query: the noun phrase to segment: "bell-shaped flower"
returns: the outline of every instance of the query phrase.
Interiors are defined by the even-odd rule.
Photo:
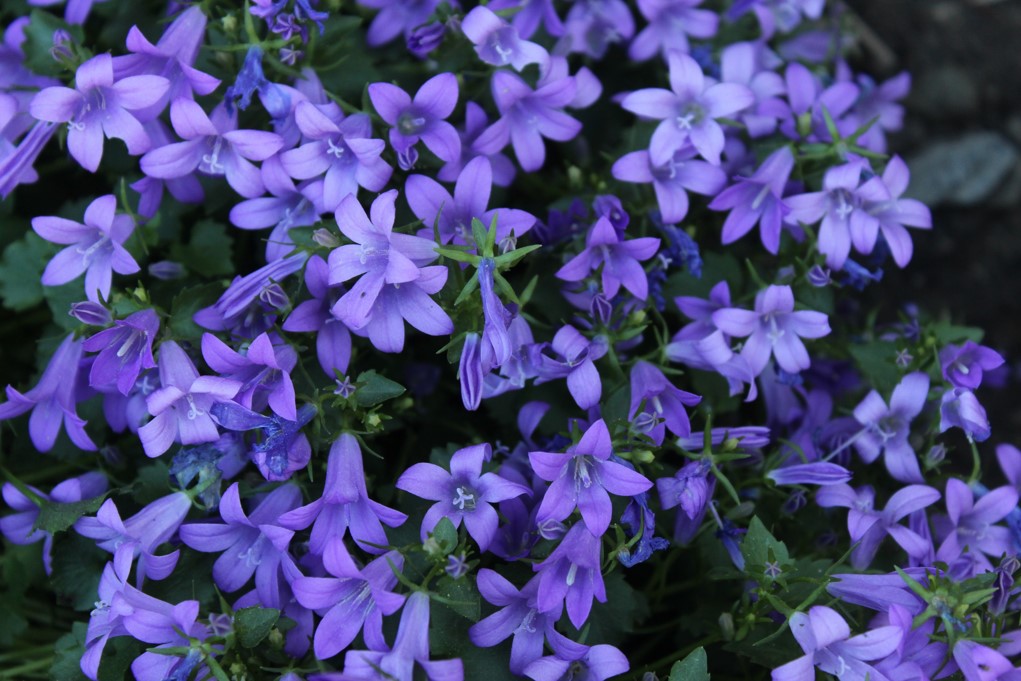
[[[938,501],[941,496],[938,490],[924,485],[908,485],[895,492],[888,501],[883,511],[874,510],[875,493],[870,485],[855,490],[844,483],[821,488],[815,497],[818,505],[825,508],[838,506],[849,508],[847,521],[851,542],[857,545],[852,549],[851,562],[856,569],[863,570],[868,568],[884,538],[889,535],[912,557],[924,556],[931,548],[931,543],[900,523],[903,518]]]
[[[306,180],[323,176],[322,204],[325,211],[334,212],[347,195],[356,195],[360,186],[373,193],[381,191],[391,176],[392,168],[380,157],[385,147],[383,140],[372,138],[371,122],[367,114],[355,114],[336,122],[309,102],[301,102],[295,110],[295,120],[306,142],[302,146],[282,153],[280,157],[284,169],[295,179]]]
[[[305,284],[313,299],[301,302],[293,309],[283,324],[282,329],[288,332],[315,332],[317,357],[324,372],[332,378],[336,378],[336,372],[346,374],[351,355],[351,335],[346,325],[332,314],[331,310],[343,293],[342,287],[336,286],[331,287],[329,283],[329,267],[325,260],[318,255],[310,258],[305,268]]]
[[[645,361],[638,361],[632,368],[630,380],[631,386],[631,401],[628,419],[632,422],[634,430],[648,435],[657,446],[662,445],[666,427],[677,437],[685,437],[691,434],[691,429],[685,406],[695,406],[701,402],[701,397],[692,393],[681,390],[672,385],[658,368]]]
[[[719,193],[709,205],[710,210],[730,210],[723,226],[722,243],[729,244],[739,239],[749,232],[756,224],[760,224],[760,236],[764,247],[774,255],[778,252],[783,218],[790,210],[782,200],[783,191],[794,165],[794,158],[790,146],[784,146],[768,156],[749,178],[738,178],[736,183]]]
[[[361,633],[369,650],[378,650],[386,648],[382,630],[383,616],[393,614],[404,604],[405,598],[393,592],[398,582],[393,570],[403,570],[403,557],[396,551],[386,552],[359,570],[340,538],[332,538],[323,554],[323,563],[326,570],[333,577],[298,577],[292,582],[295,598],[304,607],[323,612],[323,617],[315,631],[314,650],[317,658],[323,660],[333,657],[349,645]]]
[[[723,332],[734,337],[748,337],[740,353],[756,376],[761,373],[772,355],[783,370],[793,374],[809,368],[810,360],[801,338],[820,338],[830,333],[827,315],[816,311],[794,311],[793,292],[789,286],[771,285],[758,293],[755,300],[755,311],[749,311],[736,308],[727,308],[715,311],[712,315],[712,322]]]
[[[167,451],[175,441],[188,445],[217,441],[220,435],[209,413],[214,402],[232,399],[241,387],[240,383],[234,380],[210,376],[200,376],[191,360],[175,341],[165,341],[160,345],[159,370],[161,387],[149,395],[146,401],[147,408],[153,419],[139,429],[138,433],[147,457],[157,457]]]
[[[502,19],[490,9],[482,5],[471,10],[461,21],[461,28],[465,35],[475,46],[474,50],[483,62],[497,67],[511,65],[516,71],[521,71],[529,64],[538,64],[541,68],[549,58],[548,52],[540,44],[521,39],[516,28]]]
[[[431,178],[423,175],[410,175],[405,184],[405,196],[412,211],[424,224],[418,235],[424,238],[433,239],[434,229],[438,230],[441,243],[453,242],[462,245],[474,245],[472,230],[472,220],[477,218],[487,227],[496,219],[496,242],[501,243],[509,238],[514,239],[529,231],[536,221],[535,217],[522,210],[506,208],[488,208],[493,182],[493,172],[491,162],[486,157],[480,156],[469,161],[458,175],[453,195]]]
[[[960,428],[970,441],[982,442],[990,436],[991,428],[984,408],[971,390],[960,388],[952,388],[945,391],[942,396],[940,406],[940,433],[944,432],[953,427]]]
[[[928,395],[929,377],[920,371],[905,376],[894,389],[888,406],[877,391],[871,391],[854,410],[854,417],[864,428],[854,441],[855,448],[866,463],[872,463],[882,452],[887,469],[894,478],[902,482],[921,483],[923,479],[916,454],[908,442],[911,421],[923,410]]]
[[[43,540],[43,564],[47,575],[51,575],[53,535],[41,529],[36,529],[35,525],[40,513],[40,506],[32,499],[24,494],[10,482],[5,482],[2,487],[3,502],[15,513],[0,517],[0,531],[7,540],[14,544],[23,545],[31,544]],[[73,503],[94,498],[107,490],[107,479],[101,472],[89,472],[77,477],[71,478],[56,485],[48,495],[33,487],[28,487],[41,500],[65,504]]]
[[[955,387],[976,390],[981,384],[985,372],[998,368],[1004,364],[1004,359],[998,352],[969,340],[961,345],[948,344],[940,351],[939,356],[943,377]]]
[[[645,300],[648,295],[648,278],[640,262],[652,258],[660,248],[660,239],[653,237],[643,237],[627,240],[622,239],[608,218],[600,217],[587,234],[585,249],[557,271],[556,276],[562,280],[574,282],[581,281],[592,271],[602,267],[601,274],[603,292],[608,299],[614,298],[622,286],[640,300]]]
[[[657,479],[655,483],[661,506],[665,510],[679,506],[674,529],[674,541],[682,545],[690,542],[700,527],[710,504],[715,490],[716,478],[711,475],[709,461],[700,459],[686,464],[672,476]]]
[[[305,404],[296,411],[295,419],[290,420],[277,415],[268,417],[249,410],[235,402],[223,401],[212,405],[210,413],[216,423],[228,430],[237,431],[260,431],[261,438],[252,445],[249,455],[267,481],[281,481],[290,479],[293,473],[306,467],[311,457],[311,446],[302,430],[317,413],[313,404]]]
[[[239,382],[241,386],[235,398],[238,403],[250,409],[261,412],[267,405],[280,417],[290,421],[297,420],[294,388],[290,375],[297,362],[297,355],[290,346],[283,344],[275,346],[267,333],[260,334],[248,346],[244,354],[232,349],[215,336],[205,333],[202,339],[202,354],[209,367],[223,376]]]
[[[116,215],[117,200],[112,194],[97,198],[87,208],[84,214],[85,224],[54,216],[33,218],[32,227],[37,234],[50,242],[69,245],[50,260],[40,279],[45,286],[57,286],[70,282],[85,272],[85,292],[89,300],[97,303],[109,298],[113,271],[122,274],[132,274],[139,271],[139,266],[123,245],[133,232],[135,224],[129,215]]]
[[[215,582],[223,591],[232,592],[241,588],[255,575],[256,588],[263,603],[278,602],[277,585],[280,564],[294,533],[277,525],[280,516],[296,507],[301,498],[300,488],[290,484],[281,485],[265,496],[251,514],[246,514],[241,505],[238,483],[233,483],[224,494],[218,507],[224,523],[191,523],[180,526],[179,535],[182,542],[197,551],[209,553],[222,553],[214,564],[212,574]]]
[[[988,557],[998,557],[1005,553],[1012,553],[1013,542],[1008,528],[996,524],[1008,516],[1018,506],[1019,492],[1010,485],[997,488],[975,501],[973,493],[967,484],[955,478],[947,480],[945,496],[947,515],[934,518],[934,525],[941,542],[936,554],[936,560],[950,563],[967,551],[975,562],[975,572],[989,572],[994,569]]]
[[[727,177],[722,169],[702,160],[695,159],[696,151],[689,143],[674,152],[663,164],[654,164],[647,149],[626,154],[613,164],[612,173],[616,179],[626,182],[645,184],[652,183],[662,221],[668,224],[681,222],[687,215],[689,208],[688,191],[709,196],[716,195],[727,184]]]
[[[153,309],[144,309],[114,323],[114,327],[102,331],[84,340],[83,347],[85,351],[98,353],[93,362],[89,378],[90,386],[100,391],[107,386],[114,386],[123,395],[129,395],[143,369],[151,369],[156,367],[152,352],[152,344],[159,330],[159,317]]]
[[[734,83],[720,83],[707,85],[702,69],[694,59],[684,53],[672,52],[668,57],[671,90],[652,88],[635,91],[627,95],[620,104],[623,108],[638,115],[662,121],[653,134],[649,149],[651,162],[658,166],[666,164],[688,140],[710,164],[719,165],[724,145],[723,131],[716,119],[733,115],[754,103],[756,97],[746,86]]]
[[[332,539],[342,540],[348,531],[360,549],[373,554],[382,553],[389,542],[382,525],[397,527],[406,520],[407,515],[369,499],[361,452],[356,437],[349,433],[342,433],[331,447],[328,459],[323,493],[319,499],[281,515],[279,521],[281,526],[294,530],[302,530],[312,525],[308,549],[314,554],[321,556]]]
[[[124,141],[131,156],[142,154],[150,148],[150,139],[133,112],[150,106],[162,99],[170,84],[165,77],[153,75],[141,75],[122,78],[115,82],[112,58],[109,54],[100,54],[79,65],[75,78],[75,89],[59,86],[42,89],[32,100],[29,111],[34,118],[43,121],[68,123],[68,149],[72,157],[87,170],[94,172],[98,169],[103,153],[104,137],[114,137]]]
[[[215,304],[198,311],[193,318],[198,325],[213,331],[229,330],[236,336],[252,338],[271,327],[277,318],[271,313],[287,306],[288,302],[282,291],[278,291],[280,282],[288,276],[301,269],[308,258],[307,253],[298,253],[272,262],[242,277],[236,277]]]
[[[815,668],[837,677],[838,681],[849,681],[869,678],[875,681],[883,681],[887,679],[867,662],[886,657],[897,649],[903,637],[903,630],[896,625],[883,626],[853,637],[845,620],[834,610],[825,606],[813,606],[807,614],[798,611],[789,617],[790,629],[805,655],[773,670],[772,681],[802,681],[813,676]]]
[[[576,523],[570,528],[547,558],[532,568],[539,573],[539,584],[536,595],[536,607],[539,612],[545,614],[559,613],[565,602],[569,620],[577,628],[581,629],[590,614],[593,598],[605,603],[607,598],[601,570],[601,540],[590,532],[584,523]]]
[[[175,131],[184,141],[163,146],[148,152],[140,161],[142,171],[147,175],[162,179],[180,178],[198,172],[213,176],[224,176],[230,186],[244,198],[256,198],[266,191],[259,169],[250,161],[264,161],[278,152],[284,144],[282,138],[275,133],[258,130],[238,130],[236,116],[229,114],[223,104],[216,107],[211,116],[207,115],[200,105],[190,99],[178,98],[171,103],[171,122]]]
[[[87,423],[76,414],[75,392],[83,344],[71,334],[64,339],[54,353],[36,386],[23,394],[8,384],[6,388],[7,402],[0,404],[0,421],[19,416],[31,410],[29,421],[29,436],[34,446],[41,452],[48,452],[54,445],[62,424],[66,427],[69,438],[79,448],[91,451],[97,449],[83,428]]]
[[[457,528],[463,520],[468,532],[477,543],[482,552],[487,550],[496,533],[499,521],[498,514],[491,504],[531,493],[529,488],[510,481],[494,473],[482,473],[483,461],[492,458],[492,451],[488,442],[458,450],[451,458],[449,472],[432,463],[417,463],[406,470],[397,481],[396,487],[422,498],[435,501],[423,518],[420,537],[424,540],[442,518],[447,517]]]
[[[94,540],[99,548],[114,553],[123,546],[131,546],[133,556],[139,557],[135,581],[140,589],[146,577],[156,580],[162,580],[169,576],[176,566],[180,551],[175,550],[165,555],[156,555],[155,550],[174,536],[190,510],[192,505],[189,495],[183,492],[176,492],[149,503],[132,517],[122,520],[116,505],[112,499],[107,499],[99,509],[95,517],[88,516],[80,518],[74,525],[75,532]]]
[[[358,681],[371,681],[382,678],[394,681],[413,681],[416,664],[421,667],[429,681],[462,681],[464,677],[462,661],[458,659],[444,660],[430,660],[429,639],[430,602],[428,594],[422,591],[415,591],[406,599],[392,650],[359,650],[346,652],[342,678]]]
[[[458,95],[457,77],[452,73],[441,73],[427,80],[412,98],[404,90],[390,83],[373,83],[368,86],[368,94],[373,106],[382,119],[391,126],[389,137],[392,146],[399,155],[406,155],[419,140],[440,159],[447,162],[455,161],[460,155],[460,138],[452,125],[445,120],[451,115],[457,103]]]
[[[639,473],[611,460],[612,446],[610,435],[605,422],[601,419],[594,422],[583,435],[578,443],[568,448],[566,453],[535,451],[529,453],[529,461],[537,476],[552,483],[547,490],[537,513],[537,521],[564,520],[577,508],[590,532],[599,538],[605,533],[611,520],[612,506],[608,492],[621,496],[634,496],[651,488],[653,483]]]
[[[534,681],[559,681],[566,678],[576,681],[602,681],[626,673],[630,668],[627,658],[618,648],[607,644],[598,644],[590,647],[564,639],[555,650],[555,655],[543,657],[531,663],[523,671],[523,675]]]

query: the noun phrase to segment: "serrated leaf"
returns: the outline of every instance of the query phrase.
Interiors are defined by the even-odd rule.
[[[40,508],[39,514],[32,529],[39,529],[51,534],[63,531],[67,529],[83,516],[95,513],[100,508],[106,497],[106,493],[94,498],[76,502],[62,503],[51,501],[45,501]]]
[[[223,291],[223,287],[218,284],[211,283],[185,289],[173,299],[170,319],[168,327],[175,340],[196,340],[202,337],[203,329],[194,322],[193,317],[196,312],[215,303]]]
[[[789,553],[785,544],[774,537],[757,516],[752,518],[748,530],[741,543],[741,552],[745,559],[746,564],[750,567],[754,566],[760,569],[768,563],[772,563],[782,566],[790,563]]]
[[[707,654],[702,646],[693,651],[682,660],[675,663],[671,669],[668,681],[709,681],[710,677],[708,670]]]
[[[367,409],[399,396],[405,392],[405,388],[398,383],[380,375],[374,369],[360,374],[356,382],[360,385],[355,394],[355,398],[359,407]]]
[[[234,615],[234,629],[239,643],[245,648],[255,648],[267,637],[278,620],[281,612],[277,609],[254,606],[237,610]]]
[[[457,547],[458,537],[457,531],[452,522],[448,517],[442,517],[430,535],[438,542],[439,546],[444,553],[448,553]]]
[[[12,310],[19,311],[28,309],[42,302],[44,295],[43,287],[40,280],[43,269],[54,251],[53,246],[30,231],[21,239],[7,246],[0,261],[0,295],[3,299],[4,306]]]
[[[192,227],[190,241],[186,244],[175,243],[171,250],[171,257],[182,263],[190,270],[206,277],[225,276],[233,274],[232,250],[233,240],[222,223],[210,220],[201,220]]]

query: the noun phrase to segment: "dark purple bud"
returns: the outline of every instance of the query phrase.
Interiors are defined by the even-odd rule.
[[[482,364],[479,333],[470,333],[466,335],[461,356],[458,375],[461,387],[461,394],[464,407],[471,412],[478,409],[482,398],[483,382],[485,374]]]
[[[161,261],[150,264],[148,268],[149,275],[161,280],[167,281],[179,279],[186,275],[185,269],[183,265],[179,263],[171,261]]]
[[[1013,576],[1021,566],[1021,561],[1014,555],[1005,556],[996,570],[996,575],[993,585],[995,590],[989,603],[989,610],[992,615],[1001,615],[1006,609],[1014,584]]]
[[[613,307],[610,301],[601,292],[594,295],[590,304],[590,315],[601,324],[605,326],[609,324],[613,311]]]
[[[50,54],[55,61],[60,62],[65,62],[73,59],[73,38],[65,29],[58,29],[53,32],[52,39],[52,46],[50,49]]]
[[[408,51],[416,57],[420,59],[425,59],[428,54],[438,48],[442,42],[446,31],[445,24],[438,22],[433,22],[414,29],[408,37],[406,42]]]
[[[259,295],[259,300],[272,309],[285,309],[290,303],[289,299],[279,284],[271,283],[262,290]]]
[[[107,309],[100,304],[89,301],[83,301],[71,304],[68,314],[80,322],[92,326],[106,326],[110,324],[112,320],[110,313]]]
[[[807,273],[806,278],[809,284],[815,287],[824,287],[830,285],[832,282],[829,269],[815,264]]]

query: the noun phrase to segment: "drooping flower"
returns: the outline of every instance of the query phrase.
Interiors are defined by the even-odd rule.
[[[732,115],[754,103],[755,96],[746,86],[734,83],[721,83],[707,85],[703,71],[696,61],[686,54],[672,51],[668,56],[671,90],[652,88],[635,91],[626,96],[620,106],[635,114],[662,121],[653,134],[649,149],[651,162],[657,166],[665,165],[688,140],[710,164],[719,165],[724,143],[723,131],[716,119]]]
[[[657,479],[655,483],[662,509],[666,510],[679,506],[674,531],[674,541],[682,545],[690,542],[700,527],[710,504],[715,490],[715,477],[711,475],[709,462],[703,459],[688,462],[672,476]]]
[[[648,294],[648,278],[640,263],[653,257],[660,246],[660,239],[653,237],[641,237],[624,241],[606,217],[600,217],[587,234],[585,249],[557,271],[556,276],[562,280],[574,282],[583,280],[591,271],[602,267],[601,276],[603,291],[607,298],[614,298],[622,286],[640,300],[645,300]]]
[[[122,78],[115,82],[112,58],[109,54],[100,54],[83,63],[76,72],[76,89],[59,86],[50,87],[40,91],[31,102],[30,113],[34,118],[43,121],[68,123],[68,149],[73,158],[87,170],[93,173],[97,170],[103,154],[104,137],[115,137],[124,141],[131,155],[140,155],[150,148],[150,140],[142,125],[132,112],[151,106],[162,98],[170,85],[165,77],[153,75],[141,75]]]
[[[399,155],[406,155],[420,139],[431,152],[445,162],[455,161],[460,155],[460,138],[452,125],[445,120],[453,111],[458,99],[458,85],[456,76],[451,73],[441,73],[425,82],[412,98],[402,89],[389,83],[373,83],[368,86],[368,93],[373,106],[385,122],[392,126],[388,136],[392,146]]]
[[[230,331],[237,336],[251,338],[269,329],[277,318],[271,312],[278,311],[288,303],[279,286],[279,282],[300,269],[308,258],[307,253],[297,253],[269,263],[244,276],[237,276],[215,304],[198,311],[193,318],[198,325],[213,331]]]
[[[984,408],[972,391],[964,388],[952,388],[945,391],[942,396],[940,406],[940,433],[945,432],[954,426],[962,429],[969,440],[981,442],[987,439],[991,433],[991,428]]]
[[[633,496],[651,489],[653,483],[639,473],[611,460],[612,446],[609,430],[601,418],[589,427],[576,445],[569,447],[566,453],[538,451],[529,452],[529,461],[537,476],[552,483],[547,490],[538,510],[537,521],[566,519],[577,507],[586,526],[595,536],[600,537],[606,532],[611,519],[612,507],[608,492],[622,496]]]
[[[209,413],[210,409],[215,402],[234,398],[241,386],[239,382],[229,379],[211,376],[200,376],[191,360],[175,341],[164,341],[160,346],[159,362],[160,388],[154,391],[146,400],[147,408],[153,418],[138,431],[146,456],[157,457],[167,451],[175,441],[188,445],[217,441],[220,435]]]
[[[0,420],[5,420],[32,411],[29,421],[29,435],[34,446],[41,452],[48,452],[53,446],[63,423],[72,442],[81,449],[93,451],[97,448],[83,428],[87,423],[76,414],[75,390],[82,351],[82,343],[71,334],[66,337],[54,353],[36,386],[25,393],[21,393],[9,385],[5,388],[8,401],[0,406]]]
[[[85,272],[85,292],[89,300],[96,303],[109,298],[113,273],[132,274],[139,271],[139,266],[123,245],[133,232],[135,225],[130,215],[116,215],[117,200],[112,194],[96,198],[85,210],[83,224],[55,216],[37,217],[32,220],[33,230],[43,238],[54,243],[68,245],[49,262],[42,276],[42,284],[49,286],[57,286],[70,282]]]
[[[939,353],[940,364],[943,377],[955,387],[975,390],[981,385],[984,373],[1004,365],[1004,359],[998,352],[969,340],[961,345],[948,344]]]
[[[423,541],[442,518],[447,517],[457,528],[463,520],[468,532],[478,544],[480,551],[485,552],[495,536],[499,520],[492,504],[532,492],[528,487],[509,481],[495,473],[482,473],[483,461],[492,457],[492,451],[488,442],[457,450],[450,460],[450,473],[432,463],[417,463],[406,470],[395,483],[398,488],[422,498],[435,501],[423,518],[421,533]]]
[[[726,334],[736,337],[748,337],[741,351],[753,373],[757,375],[763,371],[771,355],[775,358],[781,369],[790,373],[797,373],[810,367],[810,360],[801,338],[820,338],[831,333],[827,317],[824,313],[813,311],[794,311],[793,292],[789,286],[771,285],[758,293],[755,300],[755,311],[749,311],[736,308],[723,308],[712,313],[712,322]]]

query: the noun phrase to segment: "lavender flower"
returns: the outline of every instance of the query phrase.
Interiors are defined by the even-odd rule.
[[[724,308],[712,313],[712,322],[725,333],[737,337],[748,337],[741,352],[755,376],[763,372],[771,354],[783,370],[794,374],[810,367],[810,358],[800,338],[819,338],[830,334],[827,316],[821,312],[809,311],[794,311],[793,293],[790,287],[771,285],[756,295],[754,312],[735,308]]]
[[[499,67],[509,65],[520,72],[529,64],[544,66],[549,58],[547,51],[536,43],[521,39],[516,28],[504,21],[489,8],[481,6],[473,9],[462,19],[461,28],[465,35],[475,46],[475,51],[483,62]]]
[[[623,241],[608,218],[600,217],[587,235],[585,249],[557,271],[556,276],[562,280],[575,282],[583,280],[592,271],[602,266],[601,272],[603,291],[607,298],[614,298],[622,286],[640,300],[645,300],[648,294],[648,279],[639,261],[651,259],[659,248],[661,241],[654,237],[644,237]]]
[[[311,457],[311,446],[301,429],[309,423],[316,414],[315,405],[305,404],[297,411],[293,420],[276,415],[269,417],[253,412],[233,402],[220,402],[212,405],[210,413],[216,423],[229,430],[236,431],[260,430],[263,438],[251,448],[250,456],[262,475],[269,481],[281,481],[289,479],[293,473],[306,467]]]
[[[637,61],[646,61],[658,53],[667,56],[677,53],[688,53],[690,49],[688,36],[701,39],[711,38],[716,34],[720,18],[714,11],[707,9],[696,9],[704,0],[639,0],[638,9],[649,23],[631,42],[628,56]]]
[[[662,220],[666,223],[678,223],[686,217],[689,207],[688,191],[710,196],[717,194],[726,184],[727,178],[723,170],[707,162],[695,159],[696,151],[689,143],[674,152],[663,164],[653,164],[649,151],[637,151],[626,154],[615,162],[611,172],[615,178],[622,181],[645,184],[652,183]]]
[[[33,445],[41,452],[48,452],[53,446],[63,423],[71,440],[79,448],[90,451],[96,450],[96,446],[84,430],[86,422],[76,414],[75,388],[82,351],[82,342],[75,340],[73,334],[66,336],[54,353],[36,386],[23,394],[8,384],[6,391],[8,401],[0,406],[0,420],[10,419],[30,411],[29,434]]]
[[[451,73],[442,73],[426,81],[413,98],[397,86],[387,83],[374,83],[368,86],[368,93],[373,106],[386,123],[393,126],[388,135],[392,146],[399,155],[407,155],[410,149],[420,140],[440,159],[447,162],[455,161],[460,155],[460,139],[452,125],[446,121],[455,108],[458,97],[457,77]]]
[[[213,306],[199,310],[194,316],[194,321],[204,328],[215,331],[232,330],[235,335],[251,338],[270,328],[276,318],[266,312],[280,309],[273,291],[284,278],[301,269],[308,257],[305,253],[298,253],[279,260],[275,260],[243,277],[237,277]]]
[[[749,178],[738,178],[738,182],[720,193],[708,206],[713,210],[731,210],[723,224],[722,242],[727,245],[742,237],[758,223],[763,245],[772,254],[778,253],[783,217],[790,210],[781,199],[784,189],[794,165],[794,159],[790,146],[784,146],[771,154]]]
[[[620,105],[635,114],[662,121],[653,134],[650,146],[650,160],[657,166],[665,164],[688,140],[710,164],[719,165],[724,143],[723,131],[715,119],[731,115],[754,103],[754,95],[746,86],[734,83],[720,83],[707,86],[701,67],[687,54],[673,52],[668,55],[671,91],[657,88],[639,90],[626,96]],[[688,0],[677,0],[682,4],[688,4]]]
[[[686,544],[693,539],[701,525],[715,490],[715,477],[710,475],[710,466],[708,461],[701,459],[687,463],[671,477],[657,479],[655,483],[662,509],[667,510],[680,505],[680,510],[677,514],[674,533],[674,541],[680,544]]]
[[[583,523],[576,523],[568,531],[561,541],[545,560],[532,566],[539,574],[539,584],[536,594],[536,604],[538,612],[546,614],[559,611],[566,602],[569,621],[577,628],[582,628],[590,613],[593,598],[606,603],[606,593],[600,566],[601,552],[600,539],[592,534]]]
[[[633,496],[651,489],[653,483],[644,476],[610,459],[612,447],[609,431],[601,418],[590,426],[577,444],[569,447],[566,453],[535,451],[529,452],[529,461],[537,476],[552,483],[542,500],[537,513],[537,521],[565,520],[577,507],[588,530],[598,538],[605,533],[610,523],[612,508],[608,492],[622,496]]]
[[[512,161],[501,152],[505,142],[498,139],[485,140],[482,136],[488,126],[488,120],[485,111],[475,101],[467,101],[465,108],[465,124],[463,133],[459,133],[461,141],[461,154],[459,159],[445,164],[435,176],[442,182],[455,182],[466,164],[476,157],[485,156],[490,161],[492,173],[492,183],[501,186],[508,186],[515,177],[516,169]],[[482,144],[480,140],[487,143]]]
[[[469,534],[478,543],[480,551],[485,552],[495,536],[498,524],[498,516],[491,504],[532,493],[527,487],[510,481],[494,473],[482,473],[483,460],[492,458],[490,444],[485,443],[461,449],[454,453],[450,462],[450,473],[431,463],[417,463],[406,470],[397,481],[396,487],[422,498],[435,501],[423,518],[420,537],[424,540],[442,518],[447,517],[457,528],[463,520]]]
[[[947,481],[945,494],[947,515],[934,518],[934,525],[941,542],[936,554],[936,560],[950,563],[966,552],[974,563],[974,572],[989,572],[994,569],[987,556],[996,557],[1013,552],[1010,531],[1005,527],[995,525],[1018,507],[1018,491],[1010,486],[999,487],[976,501],[968,485],[954,477]]]
[[[544,354],[540,356],[537,367],[539,376],[538,384],[560,378],[566,378],[569,392],[581,409],[588,409],[599,402],[602,392],[602,386],[599,374],[593,362],[606,354],[608,348],[604,338],[590,341],[571,325],[564,325],[554,336],[551,347],[562,359],[556,359]]]
[[[956,388],[963,388],[973,390],[977,389],[981,384],[984,372],[992,370],[1004,365],[1004,358],[997,352],[985,346],[979,345],[970,340],[959,346],[950,343],[942,349],[939,354],[941,369],[944,378]]]
[[[894,389],[888,407],[876,390],[871,391],[854,410],[855,419],[864,427],[854,441],[855,448],[866,463],[871,463],[883,452],[886,468],[894,478],[902,482],[919,483],[923,480],[915,452],[908,443],[911,421],[922,411],[928,395],[929,381],[927,374],[916,372],[905,376]]]
[[[630,668],[626,656],[614,646],[605,644],[596,645],[591,647],[567,641],[563,641],[554,655],[540,658],[527,666],[524,670],[524,675],[535,681],[557,681],[568,677],[574,681],[602,681],[627,672]]]
[[[249,344],[244,354],[235,351],[211,334],[205,333],[202,339],[202,355],[209,367],[224,376],[240,383],[241,387],[235,398],[238,403],[250,409],[261,411],[268,405],[278,416],[291,421],[297,420],[294,387],[289,374],[297,363],[297,355],[289,345],[274,345],[267,333],[260,334]]]
[[[159,329],[159,317],[153,309],[144,309],[114,323],[114,327],[98,333],[82,342],[84,351],[99,353],[92,364],[89,381],[92,388],[101,389],[105,386],[114,386],[123,395],[128,395],[143,370],[157,367],[152,354],[152,344]]]
[[[109,298],[113,271],[122,274],[132,274],[139,271],[139,265],[123,246],[134,230],[134,223],[129,215],[116,215],[117,199],[112,195],[105,195],[94,200],[86,209],[84,216],[85,224],[54,216],[33,218],[32,229],[43,238],[58,244],[70,244],[49,262],[42,276],[42,284],[49,286],[57,286],[70,282],[85,272],[85,292],[89,300],[96,303]]]
[[[690,422],[684,406],[695,406],[701,402],[701,396],[675,388],[658,368],[644,361],[638,361],[632,368],[630,379],[631,383],[631,402],[628,416],[634,430],[648,435],[657,446],[662,445],[666,427],[676,436],[685,437],[691,434]],[[643,407],[640,413],[638,407]]]
[[[139,429],[138,433],[147,457],[157,457],[167,451],[175,441],[188,445],[217,441],[220,435],[209,413],[211,407],[217,400],[230,400],[242,386],[239,382],[229,379],[210,376],[200,376],[191,360],[175,341],[165,341],[160,346],[159,369],[161,387],[148,396],[146,402],[148,411],[154,418]]]
[[[906,267],[911,258],[914,247],[905,226],[920,229],[930,229],[932,225],[931,214],[928,207],[915,199],[901,198],[909,183],[909,174],[907,166],[899,156],[894,156],[887,164],[882,175],[882,182],[889,194],[889,200],[866,202],[864,207],[867,213],[878,221],[879,228],[894,260],[900,268]],[[875,229],[870,220],[861,220],[862,226],[871,230],[861,237],[861,246],[855,241],[855,249],[864,252],[871,252],[875,241]],[[851,224],[852,236],[857,225]]]
[[[282,329],[289,332],[315,332],[317,357],[324,372],[331,377],[335,377],[335,372],[346,373],[351,355],[351,335],[346,325],[334,316],[330,311],[344,291],[341,287],[329,287],[329,268],[325,260],[318,256],[312,256],[306,265],[305,274],[305,283],[313,298],[297,305],[284,322]]]
[[[957,427],[963,430],[968,440],[981,442],[988,439],[992,431],[985,410],[972,391],[964,388],[953,388],[945,391],[942,396],[940,406],[940,433],[944,432],[953,427]]]
[[[115,137],[124,141],[131,155],[140,155],[150,148],[150,140],[142,125],[132,112],[148,107],[159,101],[170,86],[169,80],[160,76],[144,75],[126,77],[115,82],[112,58],[109,54],[100,54],[85,62],[77,69],[75,89],[58,86],[42,89],[34,98],[30,106],[31,116],[42,121],[68,123],[68,149],[74,159],[91,173],[97,170],[103,154],[103,137]]]

